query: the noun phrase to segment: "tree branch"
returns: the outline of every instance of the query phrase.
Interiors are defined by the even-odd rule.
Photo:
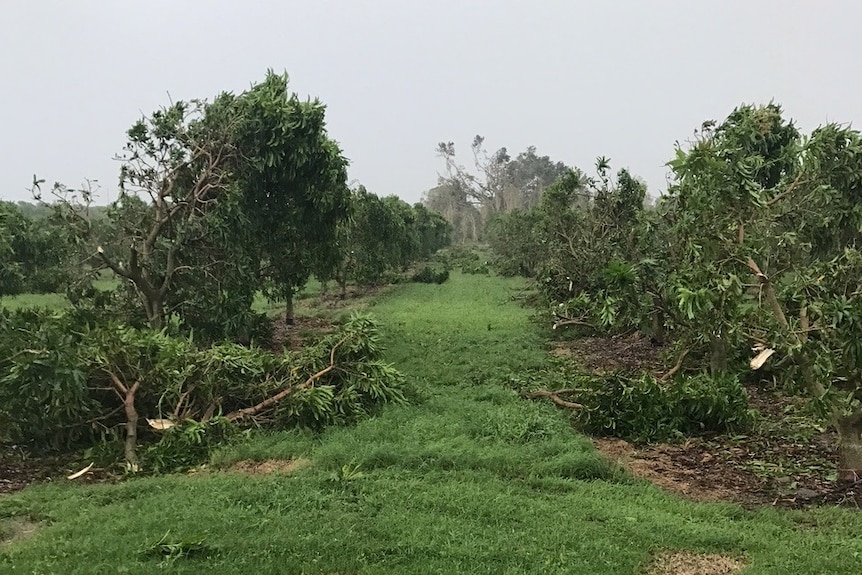
[[[657,378],[661,383],[670,379],[679,372],[683,364],[684,359],[688,355],[689,351],[688,348],[682,352],[677,361],[675,365],[667,372],[659,377]]]
[[[571,402],[561,399],[558,395],[559,393],[573,391],[575,390],[564,389],[552,392],[545,390],[538,390],[524,394],[524,397],[529,399],[542,398],[549,398],[554,403],[559,406],[571,409],[583,409],[585,406],[579,403]]]
[[[328,373],[335,369],[335,355],[337,348],[346,341],[346,337],[335,344],[330,352],[330,362],[328,366],[312,375],[304,383],[289,387],[257,404],[250,407],[237,410],[227,415],[227,420],[234,421],[247,417],[252,417],[258,414],[262,411],[273,406],[282,400],[296,392],[311,388],[315,382]]]

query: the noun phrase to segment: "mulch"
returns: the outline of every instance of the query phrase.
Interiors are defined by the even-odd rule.
[[[793,416],[805,412],[800,398],[786,395],[779,389],[761,385],[748,385],[749,404],[760,413],[760,421],[749,434],[690,438],[681,443],[634,446],[618,438],[595,438],[594,442],[599,450],[628,467],[634,475],[647,479],[664,488],[693,499],[731,501],[751,507],[764,505],[795,508],[823,505],[840,505],[858,509],[862,504],[862,483],[837,484],[835,478],[838,461],[836,434],[830,430],[798,429],[795,422],[812,420]],[[588,337],[557,343],[551,354],[560,357],[572,357],[588,371],[599,372],[624,369],[661,373],[667,370],[667,361],[662,358],[663,349],[652,344],[649,339],[636,335],[623,337]]]
[[[0,445],[0,495],[17,492],[32,484],[52,482],[72,483],[65,478],[85,467],[88,463],[81,463],[80,457],[76,454],[41,456],[31,455],[18,446],[6,446]],[[72,482],[79,484],[112,482],[119,479],[122,475],[114,470],[94,468]]]

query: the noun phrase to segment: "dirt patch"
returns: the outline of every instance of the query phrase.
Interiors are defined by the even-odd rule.
[[[752,504],[763,503],[762,498],[756,495],[762,491],[762,480],[752,478],[730,466],[722,466],[718,469],[711,465],[715,458],[701,442],[691,441],[678,445],[658,444],[636,447],[621,439],[611,438],[595,438],[594,443],[599,451],[628,469],[635,476],[649,481],[665,490],[699,501],[733,501]]]
[[[862,507],[862,484],[837,484],[834,479],[839,457],[836,450],[837,438],[833,432],[816,428],[810,419],[803,415],[798,399],[785,396],[778,391],[753,386],[748,388],[750,404],[760,412],[760,423],[746,435],[730,435],[690,438],[681,443],[634,445],[617,438],[597,438],[593,441],[599,451],[628,468],[636,476],[647,480],[666,490],[694,500],[730,501],[753,507],[765,505],[794,508],[822,505],[840,505],[857,509]]]
[[[272,351],[280,351],[284,349],[295,351],[301,350],[311,341],[334,332],[337,328],[334,322],[327,319],[311,317],[300,317],[296,318],[293,325],[286,324],[282,316],[273,321]]]
[[[0,495],[20,491],[29,485],[54,481],[67,482],[66,477],[86,467],[90,462],[82,462],[79,455],[73,454],[45,456],[38,457],[31,455],[17,447],[0,446]],[[117,481],[122,476],[108,469],[96,468],[91,468],[86,474],[74,480],[74,483],[103,483]]]
[[[555,342],[555,346],[551,354],[558,357],[576,357],[579,364],[590,371],[638,370],[654,372],[662,371],[664,363],[661,356],[664,348],[653,344],[650,339],[638,334],[628,336],[606,337],[589,337],[568,341]]]
[[[276,352],[286,349],[296,351],[322,336],[332,333],[338,329],[334,320],[324,317],[311,317],[302,315],[303,311],[308,310],[316,313],[322,311],[325,316],[335,316],[339,311],[357,307],[366,300],[370,300],[394,289],[395,283],[378,286],[347,286],[343,294],[338,286],[332,287],[325,293],[310,294],[306,293],[297,298],[297,307],[301,307],[292,325],[285,324],[283,314],[273,318],[273,334],[270,350]]]
[[[8,544],[21,540],[34,534],[41,525],[37,522],[27,518],[11,518],[0,520],[0,548]]]
[[[737,572],[744,566],[742,562],[730,557],[716,554],[696,554],[684,552],[676,552],[662,554],[656,557],[648,572],[651,575],[727,575]]]
[[[289,474],[301,469],[309,467],[312,464],[310,460],[303,458],[297,458],[288,460],[280,460],[272,459],[261,461],[243,460],[236,463],[229,468],[230,471],[249,474],[259,474],[263,475],[276,473],[283,474]]]

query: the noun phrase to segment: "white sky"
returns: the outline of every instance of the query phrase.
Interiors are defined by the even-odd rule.
[[[351,161],[350,176],[380,195],[396,194],[413,203],[435,182],[442,165],[434,153],[437,142],[454,140],[465,163],[473,135],[482,133],[490,150],[506,146],[513,155],[532,145],[553,159],[590,170],[597,155],[610,156],[614,168],[627,167],[647,181],[654,196],[664,190],[666,169],[676,140],[685,140],[704,119],[722,120],[740,102],[765,103],[773,99],[806,131],[828,121],[855,122],[862,116],[862,1],[661,0],[575,1],[455,0],[229,1],[221,0],[74,1],[0,0],[0,199],[26,200],[32,175],[77,186],[86,178],[100,179],[104,200],[115,197],[118,166],[112,157],[123,145],[125,131],[135,120],[173,99],[214,96],[222,90],[239,92],[263,78],[267,68],[289,72],[294,92],[319,97],[327,105],[329,131]]]

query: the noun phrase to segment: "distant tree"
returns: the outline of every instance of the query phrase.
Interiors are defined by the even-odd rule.
[[[538,156],[533,145],[509,162],[506,168],[508,184],[507,191],[509,196],[513,196],[508,202],[516,209],[529,209],[538,205],[544,190],[569,172],[570,168],[561,162],[554,162],[547,156]]]
[[[23,201],[19,201],[15,204],[22,215],[29,220],[34,221],[38,221],[49,218],[52,215],[53,211],[50,206],[42,204]]]
[[[441,177],[437,187],[426,193],[426,205],[445,216],[455,230],[457,240],[478,240],[485,223],[495,214],[506,213],[518,209],[530,209],[538,204],[543,190],[564,175],[568,170],[564,163],[551,161],[548,156],[538,156],[533,145],[513,159],[504,147],[491,154],[484,147],[484,138],[477,135],[472,142],[473,170],[468,169],[457,161],[454,142],[440,143],[437,148],[438,154],[445,161],[446,175]]]
[[[412,206],[415,213],[414,225],[418,239],[418,248],[417,259],[424,259],[429,257],[439,250],[449,245],[452,241],[452,227],[441,214],[433,212],[420,202]]]
[[[428,257],[451,242],[451,228],[442,216],[432,212],[420,204],[412,206],[395,196],[380,198],[361,185],[351,192],[350,216],[341,221],[338,228],[338,256],[332,260],[322,260],[314,272],[323,283],[335,279],[344,295],[349,280],[361,285],[376,285],[386,281],[387,272],[400,272],[416,261]]]
[[[0,274],[4,279],[0,280],[4,287],[0,291],[10,294],[21,293],[43,293],[60,291],[68,285],[70,260],[72,252],[72,244],[66,236],[64,227],[52,217],[45,217],[44,213],[31,209],[21,210],[22,204],[33,207],[29,204],[19,203],[0,202],[0,262],[4,262]],[[38,214],[39,220],[34,222],[27,214]],[[46,207],[47,215],[53,214],[51,210]]]
[[[482,235],[482,216],[480,211],[470,200],[459,183],[448,180],[442,180],[439,184],[423,194],[423,203],[429,210],[442,216],[452,226],[453,241],[460,243],[473,243],[479,241]]]
[[[19,249],[17,245],[28,233],[28,223],[15,205],[7,202],[0,202],[0,296],[20,293],[23,285],[23,277],[22,268],[18,253]]]

